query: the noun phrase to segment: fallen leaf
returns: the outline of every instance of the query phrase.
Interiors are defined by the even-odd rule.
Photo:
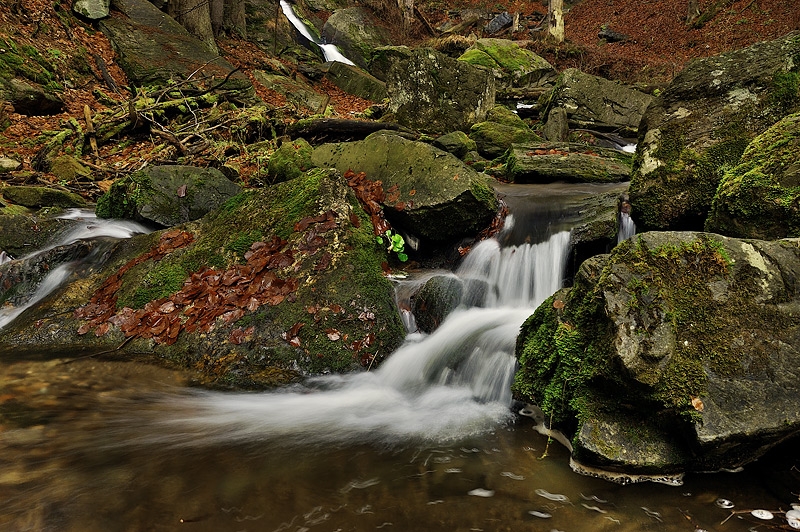
[[[691,399],[691,403],[692,405],[697,411],[702,412],[704,409],[704,405],[702,401],[699,397],[692,397]]]
[[[176,192],[178,197],[181,198],[186,196],[187,190],[187,185],[185,184],[179,187]]]

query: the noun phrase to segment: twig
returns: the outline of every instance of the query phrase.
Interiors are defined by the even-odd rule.
[[[118,351],[128,343],[135,338],[136,338],[140,335],[136,334],[127,338],[119,345],[115,348],[104,351],[89,354],[74,358],[61,362],[62,365],[67,364],[86,359],[111,353]]]

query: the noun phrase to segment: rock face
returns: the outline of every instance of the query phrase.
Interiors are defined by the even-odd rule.
[[[414,50],[409,59],[396,61],[388,73],[387,90],[389,94],[389,109],[398,123],[410,128],[432,133],[447,133],[455,130],[468,131],[473,124],[483,121],[495,102],[495,87],[493,75],[489,72],[449,57],[431,49]]]
[[[584,73],[573,67],[562,72],[553,89],[546,99],[542,112],[542,116],[547,116],[551,109],[558,107],[564,108],[570,120],[582,127],[637,131],[642,116],[652,100],[651,96],[617,82],[611,81]]]
[[[518,398],[540,404],[547,417],[574,436],[574,458],[585,464],[628,473],[661,473],[736,467],[757,459],[773,445],[800,432],[800,291],[800,240],[761,241],[732,239],[709,233],[663,233],[644,233],[617,246],[610,255],[596,256],[582,263],[573,288],[560,291],[542,305],[524,325],[516,347],[521,366],[513,387]]]
[[[241,194],[202,220],[173,229],[135,237],[118,243],[102,265],[95,265],[87,278],[74,280],[0,331],[0,355],[25,347],[41,352],[57,347],[60,356],[85,349],[115,349],[120,356],[152,352],[154,361],[163,360],[197,370],[199,381],[216,386],[261,387],[287,383],[305,374],[348,371],[375,363],[398,347],[405,334],[394,300],[393,287],[380,268],[387,251],[375,241],[370,221],[342,176],[331,170],[315,170],[288,182]]]
[[[535,144],[515,144],[510,151],[506,165],[506,178],[515,183],[545,183],[559,181],[597,183],[622,182],[630,179],[630,157],[614,150],[573,143],[558,143],[552,142]]]
[[[411,234],[429,241],[442,242],[466,236],[473,236],[490,223],[498,208],[498,203],[488,178],[479,174],[451,154],[424,143],[410,141],[396,135],[378,132],[362,141],[322,145],[313,151],[312,160],[318,167],[332,167],[341,171],[365,172],[368,179],[382,182],[387,195],[383,204],[387,218],[399,228]]]
[[[248,95],[253,93],[252,83],[240,72],[233,72],[235,68],[218,55],[208,50],[205,44],[190,35],[180,24],[146,0],[113,0],[113,6],[126,16],[103,19],[99,24],[100,28],[108,37],[118,54],[118,63],[134,85],[162,85],[171,80],[192,78],[198,85],[205,85],[202,80],[215,80],[207,85],[218,83],[231,73],[230,79],[220,88],[239,91]]]
[[[711,207],[713,197],[724,173],[738,164],[740,157],[751,140],[788,114],[800,109],[800,100],[798,96],[800,41],[796,33],[779,40],[757,44],[748,48],[693,62],[682,71],[648,109],[642,121],[631,186],[631,200],[634,218],[639,226],[647,230],[701,230]]]
[[[218,170],[211,168],[200,168],[188,166],[150,166],[125,178],[116,180],[109,191],[98,200],[97,211],[98,216],[106,218],[127,218],[155,223],[163,227],[168,227],[200,218],[221,205],[230,198],[241,192],[241,188],[229,180]]]
[[[782,120],[754,139],[746,149],[738,165],[724,175],[714,198],[710,215],[706,222],[707,230],[731,236],[748,238],[771,239],[800,236],[800,114],[793,114]]]

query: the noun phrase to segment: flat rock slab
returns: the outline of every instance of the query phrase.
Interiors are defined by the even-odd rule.
[[[631,168],[628,156],[617,151],[571,143],[545,143],[537,144],[513,145],[507,164],[507,178],[514,183],[546,183],[560,181],[572,182],[603,183],[622,182],[630,179]]]

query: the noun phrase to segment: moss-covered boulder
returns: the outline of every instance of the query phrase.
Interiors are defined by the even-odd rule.
[[[800,109],[800,35],[794,34],[778,40],[756,44],[751,47],[691,62],[653,102],[643,117],[631,185],[632,214],[638,225],[646,230],[701,230],[711,208],[712,200],[723,175],[737,165],[744,150],[753,139],[785,116]]]
[[[502,97],[509,89],[524,87],[528,89],[553,83],[557,75],[554,67],[544,59],[527,49],[520,47],[518,43],[505,39],[484,38],[478,40],[457,59],[473,65],[491,69],[495,77],[499,93]]]
[[[572,288],[560,291],[539,307],[523,326],[517,346],[520,367],[512,387],[517,398],[539,404],[549,420],[573,437],[574,457],[582,463],[619,472],[655,474],[737,467],[757,459],[777,443],[800,432],[800,317],[797,287],[800,277],[800,240],[761,241],[732,239],[709,233],[663,233],[644,233],[617,246],[610,255],[595,256],[582,264]]]
[[[545,183],[558,181],[596,183],[607,183],[629,181],[631,172],[630,155],[613,150],[575,143],[562,143],[549,142],[534,144],[514,144],[509,152],[506,162],[506,178],[515,183]]]
[[[472,125],[485,120],[486,114],[495,104],[495,82],[491,72],[454,59],[432,49],[425,48],[413,51],[408,59],[395,61],[390,69],[387,81],[387,89],[389,96],[389,109],[398,123],[409,128],[431,133],[445,133],[457,130],[468,131]]]
[[[611,129],[636,132],[643,114],[652,100],[651,96],[624,84],[584,73],[577,69],[571,68],[565,70],[560,74],[552,91],[543,97],[541,116],[547,116],[552,108],[559,107],[564,108],[570,120],[580,127]]]
[[[86,207],[87,201],[79,195],[68,191],[46,187],[28,186],[10,186],[0,189],[4,198],[10,202],[19,205],[30,208],[53,207],[70,208]]]
[[[387,96],[386,86],[384,82],[378,79],[360,68],[340,62],[336,61],[328,64],[325,78],[344,91],[357,97],[375,102],[382,102]]]
[[[97,201],[96,214],[103,218],[122,218],[148,222],[167,227],[199,219],[241,191],[241,187],[227,179],[220,171],[212,168],[201,168],[189,166],[169,165],[148,167],[115,181],[110,190]]]
[[[800,236],[800,114],[793,114],[782,120],[754,139],[746,149],[738,165],[725,173],[714,198],[710,215],[706,222],[706,230],[731,236],[747,238],[772,239]]]
[[[413,55],[412,49],[406,46],[383,46],[375,48],[372,52],[368,68],[370,73],[379,80],[386,82],[388,78],[390,69],[395,62],[408,59]]]
[[[0,356],[26,347],[41,352],[57,345],[59,357],[88,349],[113,350],[116,357],[147,355],[150,359],[194,369],[200,382],[218,386],[262,387],[289,382],[309,373],[342,372],[377,364],[400,344],[405,334],[394,300],[392,284],[383,274],[381,263],[386,260],[386,250],[375,241],[371,223],[341,175],[332,170],[314,170],[293,180],[262,189],[242,193],[200,221],[119,242],[104,264],[95,264],[87,277],[69,282],[50,299],[19,317],[0,332]]]
[[[301,138],[295,140],[283,142],[279,148],[273,152],[269,159],[267,174],[271,184],[292,179],[298,177],[303,173],[313,167],[311,159],[313,148],[308,142]]]
[[[440,150],[426,143],[410,141],[394,134],[380,132],[371,135],[362,141],[322,145],[314,150],[312,160],[318,167],[332,167],[342,171],[364,172],[369,180],[382,182],[386,195],[382,202],[386,216],[399,229],[430,242],[445,242],[467,236],[473,236],[490,223],[498,208],[497,200],[488,178],[478,173],[451,154]]]
[[[474,140],[470,139],[467,134],[461,131],[455,131],[440,136],[433,141],[433,145],[456,156],[462,160],[469,152],[477,150],[477,145]]]
[[[470,129],[469,137],[475,142],[477,150],[482,156],[493,159],[502,155],[516,143],[520,144],[540,141],[541,139],[519,116],[504,106],[497,105],[488,111],[486,121],[473,125]]]
[[[10,255],[16,258],[20,258],[43,248],[57,236],[65,231],[75,222],[69,220],[43,214],[26,214],[0,215],[0,250],[6,251]]]

